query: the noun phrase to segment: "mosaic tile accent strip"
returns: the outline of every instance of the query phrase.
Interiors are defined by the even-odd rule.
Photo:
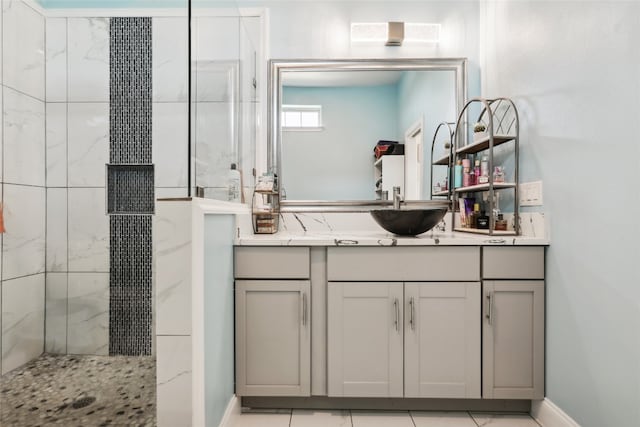
[[[154,169],[153,165],[107,165],[107,214],[154,214]]]
[[[152,340],[152,220],[151,216],[134,215],[118,216],[110,216],[110,316],[109,320],[110,324],[109,354],[142,355],[150,355]]]
[[[150,357],[54,355],[45,354],[2,377],[0,391],[0,426],[14,427],[59,426],[69,427],[74,426],[145,426],[152,427],[156,425],[156,381],[155,358]]]
[[[115,164],[150,164],[152,160],[151,136],[152,132],[152,47],[151,18],[111,18],[110,23],[110,140],[111,144],[110,163]]]
[[[153,169],[140,169],[133,165],[150,165],[152,160],[152,18],[124,17],[110,19],[110,163],[129,167],[113,170],[113,175],[109,174],[107,193],[111,208],[129,213],[153,213]],[[136,215],[111,215],[110,220],[110,302],[109,355],[150,355],[152,350],[152,248],[151,217]]]

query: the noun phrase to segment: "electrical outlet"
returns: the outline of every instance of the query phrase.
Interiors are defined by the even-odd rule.
[[[521,183],[519,187],[519,202],[520,206],[543,206],[543,190],[542,181],[534,181],[536,182]]]

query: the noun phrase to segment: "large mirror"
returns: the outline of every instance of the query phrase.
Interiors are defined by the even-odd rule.
[[[401,186],[403,197],[408,200],[428,199],[430,194],[430,162],[432,137],[439,123],[455,121],[467,98],[466,59],[425,59],[327,60],[270,61],[268,168],[278,174],[282,193],[286,206],[324,204],[328,201],[351,201],[355,204],[378,199],[395,184]],[[395,141],[404,145],[378,162],[374,156],[374,148],[379,141]],[[436,156],[446,154],[443,145],[436,148]]]

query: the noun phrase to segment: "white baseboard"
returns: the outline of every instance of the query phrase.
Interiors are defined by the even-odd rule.
[[[241,400],[234,394],[229,401],[224,414],[220,422],[219,427],[233,427],[236,422],[236,417],[240,415],[241,411]]]
[[[546,398],[544,400],[532,401],[531,415],[542,427],[580,427],[580,425],[551,401]]]

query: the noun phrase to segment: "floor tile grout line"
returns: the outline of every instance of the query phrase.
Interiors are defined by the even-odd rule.
[[[473,416],[471,412],[472,411],[467,411],[467,413],[473,422],[477,427],[481,427],[480,426],[476,420]]]

